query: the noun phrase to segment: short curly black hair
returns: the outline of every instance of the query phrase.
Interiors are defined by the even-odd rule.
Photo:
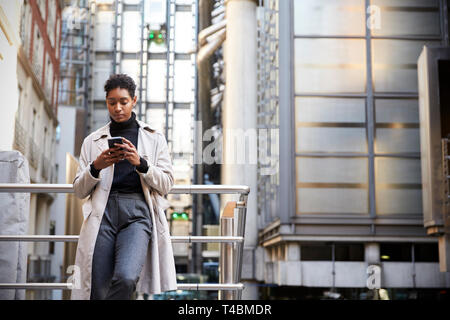
[[[104,86],[104,88],[107,97],[110,91],[117,88],[126,89],[127,89],[129,93],[131,98],[134,98],[135,96],[136,85],[133,79],[129,76],[125,74],[112,74],[106,82]]]

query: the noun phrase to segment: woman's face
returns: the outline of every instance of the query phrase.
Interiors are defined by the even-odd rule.
[[[133,108],[136,103],[137,95],[132,99],[127,89],[120,88],[116,88],[108,92],[106,99],[106,103],[108,108],[109,113],[112,119],[117,122],[122,122],[127,121],[131,117],[131,113]]]

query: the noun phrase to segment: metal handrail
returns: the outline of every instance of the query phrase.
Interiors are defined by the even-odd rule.
[[[0,283],[0,289],[48,289],[52,290],[56,289],[63,290],[69,290],[73,289],[73,283]],[[198,284],[196,283],[181,283],[177,285],[177,290],[241,290],[245,287],[241,283],[237,284],[225,284],[203,283]]]
[[[172,187],[169,193],[174,194],[247,194],[251,191],[248,186],[238,185],[177,185]],[[0,192],[8,192],[41,193],[74,193],[73,184],[27,184],[5,183],[0,183]]]
[[[77,235],[0,235],[0,241],[11,241],[34,242],[78,242],[79,236]],[[237,236],[170,236],[171,242],[176,243],[205,243],[209,242],[220,243],[224,243],[243,242],[245,238]]]
[[[244,284],[240,283],[242,268],[242,259],[245,228],[246,208],[247,201],[250,190],[249,186],[237,185],[177,185],[172,187],[169,193],[174,194],[209,194],[213,193],[218,194],[240,194],[239,201],[234,203],[234,208],[238,209],[239,214],[238,217],[237,236],[170,236],[171,241],[177,243],[206,242],[214,242],[234,244],[232,247],[226,246],[228,254],[223,256],[220,263],[220,272],[226,273],[226,277],[222,277],[228,283],[212,284],[201,284],[197,283],[181,284],[177,284],[177,289],[182,290],[221,290],[225,293],[224,297],[241,299]],[[74,193],[73,184],[28,184],[0,183],[0,193]],[[0,241],[29,241],[34,242],[45,241],[78,242],[79,236],[75,235],[0,235]],[[0,289],[56,289],[69,290],[73,288],[73,283],[0,283]],[[233,258],[232,253],[236,253],[236,259],[232,264],[236,264],[235,268],[230,267],[229,255]],[[227,234],[233,233],[233,228],[227,228]],[[229,291],[237,291],[237,294],[231,293]]]

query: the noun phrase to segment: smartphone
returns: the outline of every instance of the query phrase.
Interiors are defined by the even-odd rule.
[[[123,140],[122,137],[112,137],[108,139],[108,144],[110,149],[111,148],[116,147],[114,144],[116,143],[123,144]],[[123,150],[123,148],[118,149],[121,150]]]

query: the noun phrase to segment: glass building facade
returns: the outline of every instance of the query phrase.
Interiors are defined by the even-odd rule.
[[[437,239],[427,235],[423,222],[417,60],[424,46],[448,46],[448,14],[447,1],[429,0],[278,0],[279,12],[279,101],[280,163],[276,208],[263,213],[259,230],[259,245],[255,250],[254,278],[259,282],[259,298],[327,298],[326,292],[339,292],[341,298],[356,299],[374,299],[374,292],[367,287],[368,267],[374,265],[380,266],[382,294],[392,299],[432,297],[440,300],[450,279],[445,273],[440,273]],[[259,198],[260,207],[264,208],[263,199]]]
[[[439,1],[388,0],[294,0],[293,4],[294,56],[295,131],[296,211],[297,215],[319,214],[399,217],[420,216],[422,211],[417,74],[417,59],[424,45],[439,45],[444,41],[441,30]]]

